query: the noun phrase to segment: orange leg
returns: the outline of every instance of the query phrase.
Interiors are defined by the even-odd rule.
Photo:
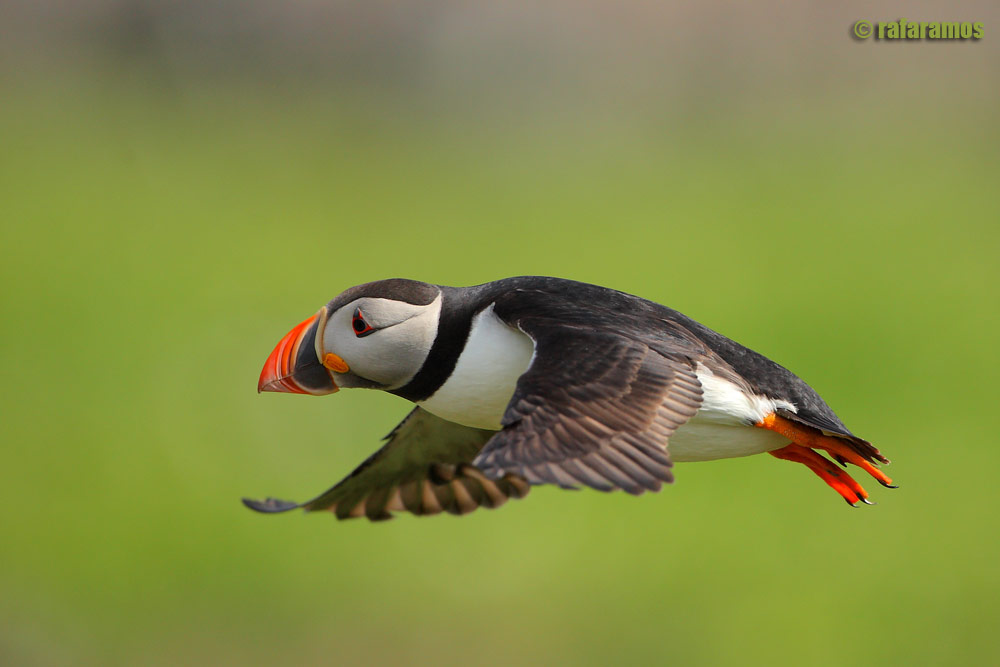
[[[842,496],[850,505],[855,506],[858,501],[869,504],[867,492],[845,471],[838,469],[835,464],[811,449],[795,444],[790,444],[783,448],[769,452],[773,456],[780,459],[801,463],[808,467],[825,482]]]
[[[844,441],[838,438],[824,435],[816,430],[795,423],[772,413],[764,418],[757,426],[774,431],[802,446],[812,449],[821,449],[831,453],[836,460],[843,465],[848,462],[860,467],[866,471],[882,485],[891,488],[895,488],[890,478],[848,446]],[[883,462],[889,462],[882,457]]]
[[[869,504],[867,492],[846,472],[838,468],[830,461],[814,450],[824,450],[830,453],[835,461],[845,467],[848,462],[860,467],[885,486],[893,489],[892,480],[863,456],[849,446],[845,440],[836,437],[824,435],[820,431],[784,418],[772,413],[755,425],[778,433],[794,443],[780,449],[770,452],[775,457],[804,464],[841,495],[852,506],[859,501]],[[872,447],[869,457],[885,462],[889,462]]]

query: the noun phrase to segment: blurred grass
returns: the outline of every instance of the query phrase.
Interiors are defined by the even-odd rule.
[[[996,658],[997,572],[994,406],[1000,201],[994,102],[952,108],[876,107],[862,98],[706,114],[609,114],[596,125],[557,115],[520,122],[497,109],[475,116],[377,94],[335,95],[308,89],[194,85],[174,89],[111,75],[97,80],[8,81],[1,109],[0,201],[4,457],[0,522],[0,661],[10,664],[144,663],[377,664],[393,661],[560,663],[659,662],[702,664],[982,663]],[[527,500],[464,518],[399,519],[389,524],[337,523],[325,516],[258,517],[239,505],[241,495],[304,498],[327,487],[365,457],[408,408],[395,396],[346,391],[328,400],[254,394],[263,358],[287,329],[348,285],[395,275],[464,286],[518,274],[556,275],[608,285],[668,304],[787,365],[816,386],[853,430],[881,447],[902,490],[873,489],[877,507],[850,510],[807,471],[765,457],[680,467],[675,487],[643,498],[537,489]]]

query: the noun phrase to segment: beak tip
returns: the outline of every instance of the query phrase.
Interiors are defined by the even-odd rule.
[[[298,386],[290,376],[273,377],[262,379],[258,384],[257,393],[271,392],[280,393],[307,393]]]

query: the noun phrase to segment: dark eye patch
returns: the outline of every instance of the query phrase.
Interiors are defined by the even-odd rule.
[[[352,328],[356,336],[360,338],[370,334],[376,331],[366,320],[360,308],[356,308],[352,318]]]

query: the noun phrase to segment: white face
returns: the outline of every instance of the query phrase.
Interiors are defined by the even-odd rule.
[[[374,383],[379,389],[394,389],[404,386],[419,370],[430,352],[437,332],[442,298],[440,294],[428,305],[416,305],[390,299],[367,297],[357,299],[328,314],[322,333],[322,343],[319,358],[331,352],[344,360],[349,367],[347,373],[333,373],[334,382],[340,387],[372,387]]]

